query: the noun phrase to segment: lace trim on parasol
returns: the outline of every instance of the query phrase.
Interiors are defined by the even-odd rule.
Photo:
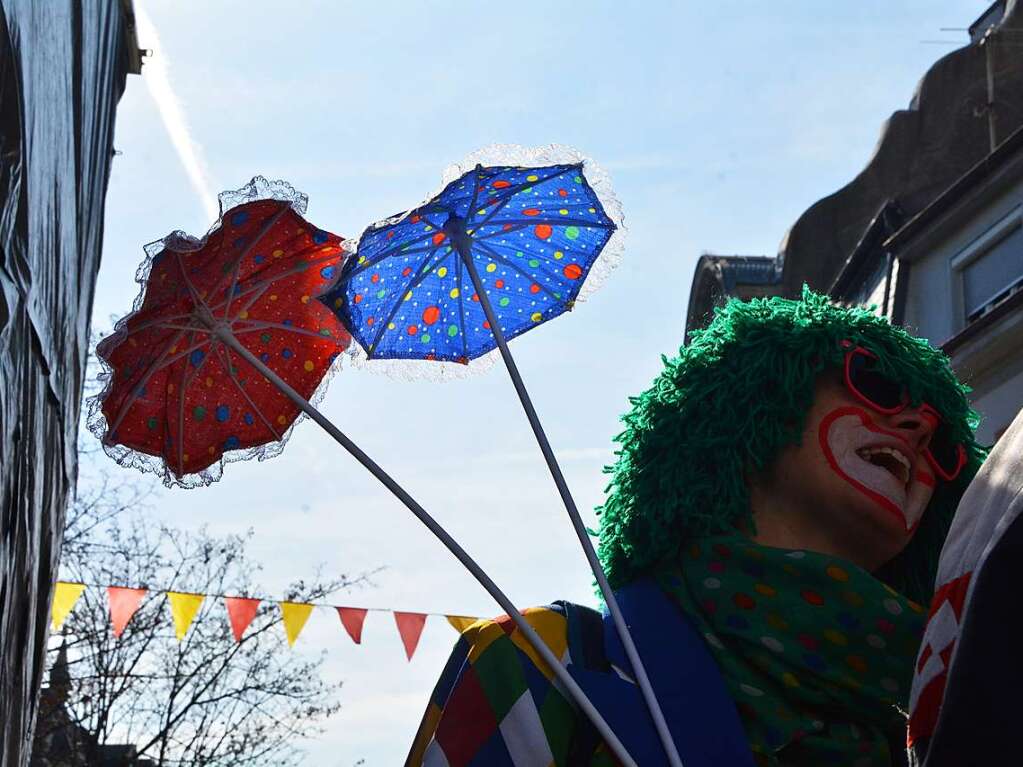
[[[382,374],[392,379],[402,381],[447,381],[462,380],[487,371],[500,359],[500,351],[495,349],[465,364],[446,361],[431,361],[420,359],[390,359],[368,358],[365,351],[353,337],[353,341],[346,353],[353,369],[370,371],[377,374]]]
[[[166,249],[182,252],[191,252],[201,249],[209,239],[222,225],[227,213],[242,204],[262,200],[277,200],[287,202],[300,216],[305,214],[309,197],[282,180],[269,180],[262,176],[257,176],[239,190],[221,192],[219,196],[221,211],[219,218],[201,239],[179,230],[172,231],[167,236],[143,246],[146,257],[137,270],[135,278],[140,288],[129,313],[117,321],[112,332],[97,343],[95,355],[100,367],[97,380],[101,388],[99,393],[87,399],[87,428],[100,442],[105,453],[120,465],[159,476],[165,486],[188,489],[207,486],[220,480],[226,463],[256,459],[261,461],[276,457],[282,452],[295,427],[308,417],[302,411],[279,440],[251,448],[225,451],[219,460],[199,472],[178,477],[171,471],[163,457],[139,452],[123,445],[106,443],[108,424],[102,410],[102,405],[113,384],[113,372],[105,357],[127,339],[127,325],[143,305],[154,258]],[[320,382],[310,401],[315,406],[321,402],[333,377],[341,370],[344,354],[339,354]]]
[[[369,228],[378,228],[398,223],[410,213],[441,194],[450,183],[478,166],[510,166],[523,168],[582,163],[585,177],[605,212],[617,228],[592,264],[574,303],[584,302],[599,289],[622,260],[626,233],[622,205],[614,193],[609,174],[589,157],[568,146],[552,144],[538,147],[528,147],[512,144],[493,144],[470,153],[458,163],[449,166],[444,170],[439,187],[416,205],[403,212],[373,224]],[[495,349],[465,364],[421,360],[369,359],[357,341],[353,341],[348,353],[355,368],[373,371],[398,380],[411,381],[425,380],[434,381],[458,380],[489,370],[499,359],[500,351]],[[346,250],[357,254],[358,239],[345,242]]]

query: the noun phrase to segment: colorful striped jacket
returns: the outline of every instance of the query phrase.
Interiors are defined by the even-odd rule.
[[[477,622],[463,632],[435,688],[405,767],[602,767],[616,763],[590,724],[563,695],[548,668],[539,658],[507,616],[495,620]],[[651,581],[639,581],[616,593],[686,767],[753,767],[753,760],[736,709],[713,659],[703,641],[675,604]],[[572,674],[623,742],[639,765],[653,767],[666,762],[612,621],[595,610],[559,601],[546,607],[525,610],[525,617]]]

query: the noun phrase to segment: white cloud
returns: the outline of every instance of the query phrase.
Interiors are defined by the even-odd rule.
[[[193,138],[182,107],[171,84],[169,76],[169,62],[154,25],[141,6],[136,6],[135,13],[142,45],[150,47],[154,54],[144,60],[143,79],[154,102],[173,146],[209,220],[214,221],[219,216],[219,204],[199,145]]]

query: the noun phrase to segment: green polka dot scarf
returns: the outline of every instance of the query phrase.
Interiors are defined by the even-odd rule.
[[[913,665],[925,621],[924,610],[852,563],[823,554],[766,547],[737,536],[705,538],[687,548],[678,565],[658,574],[661,587],[677,601],[706,639],[735,701],[759,765],[807,767],[829,765],[885,767],[892,764],[888,737],[903,730]]]

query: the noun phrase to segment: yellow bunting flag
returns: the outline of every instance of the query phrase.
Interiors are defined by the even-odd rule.
[[[173,592],[167,592],[167,597],[169,602],[178,641],[182,641],[188,630],[203,602],[205,597],[201,594]]]
[[[85,585],[80,583],[57,582],[54,591],[51,612],[52,627],[54,631],[58,631],[85,589]]]
[[[284,601],[279,603],[282,611],[283,621],[289,645],[293,646],[304,626],[313,608],[313,604],[300,603],[296,603]]]
[[[451,615],[446,615],[445,617],[451,626],[460,634],[464,632],[471,625],[479,620],[479,619],[475,617]]]

